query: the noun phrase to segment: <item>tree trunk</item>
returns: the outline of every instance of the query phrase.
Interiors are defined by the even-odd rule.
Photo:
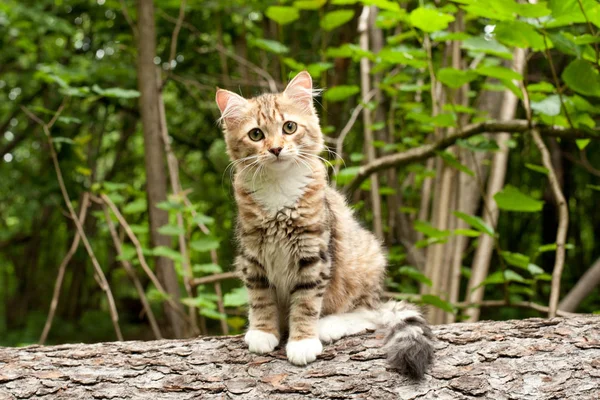
[[[185,340],[137,342],[119,342],[87,345],[75,344],[47,347],[4,348],[0,350],[0,400],[23,398],[50,399],[215,399],[310,398],[329,399],[338,398],[387,399],[569,399],[586,400],[597,399],[600,386],[600,317],[582,316],[568,319],[563,318],[456,324],[437,326],[434,331],[437,338],[435,363],[422,382],[411,381],[388,367],[381,345],[385,333],[381,331],[347,338],[326,347],[315,363],[302,367],[292,366],[281,349],[264,356],[249,354],[241,336],[227,337],[207,337]]]
[[[152,0],[138,0],[138,27],[139,33],[138,52],[138,85],[140,93],[140,111],[143,125],[148,204],[151,240],[153,246],[171,246],[171,240],[168,236],[160,235],[157,229],[168,223],[168,212],[155,207],[159,203],[167,199],[167,183],[164,165],[164,151],[161,139],[160,122],[158,103],[159,90],[157,86],[154,58],[156,54],[156,40],[154,14],[154,8]],[[174,300],[179,299],[180,293],[177,277],[172,260],[165,257],[156,257],[156,270],[158,278],[166,290]],[[175,337],[182,337],[184,322],[179,314],[170,306],[165,303],[165,312],[171,333]]]
[[[483,220],[495,229],[500,211],[492,197],[501,190],[504,184],[509,155],[509,149],[506,143],[511,136],[507,133],[501,133],[497,138],[499,149],[493,156],[492,163],[482,215]],[[466,300],[471,303],[478,303],[482,301],[485,288],[479,285],[484,281],[488,274],[491,259],[494,248],[494,239],[487,235],[481,235],[478,247],[474,256],[471,275],[466,294]],[[509,90],[504,90],[504,100],[500,110],[499,120],[503,121],[513,119],[515,114],[518,101],[517,97]],[[526,63],[526,51],[522,49],[515,49],[513,67],[515,71],[522,73]],[[479,319],[480,312],[479,308],[471,308],[466,311],[470,321],[475,321]]]

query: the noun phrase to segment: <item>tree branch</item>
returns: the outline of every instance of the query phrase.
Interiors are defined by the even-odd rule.
[[[496,134],[504,132],[514,134],[527,132],[530,128],[527,120],[514,120],[510,121],[489,121],[467,125],[460,131],[453,132],[445,137],[435,141],[406,151],[377,158],[372,162],[362,166],[356,176],[345,188],[345,192],[352,193],[373,173],[389,168],[401,166],[426,159],[435,155],[436,151],[442,150],[452,145],[459,140],[468,138],[483,133]],[[578,139],[585,138],[600,139],[600,131],[540,125],[534,123],[533,127],[538,128],[541,135],[551,137],[559,137],[565,139]]]

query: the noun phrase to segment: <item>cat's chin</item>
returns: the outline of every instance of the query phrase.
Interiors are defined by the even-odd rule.
[[[295,165],[292,158],[286,158],[288,157],[284,158],[279,158],[270,162],[266,164],[266,167],[271,170],[277,171],[281,171],[289,169],[291,166]]]

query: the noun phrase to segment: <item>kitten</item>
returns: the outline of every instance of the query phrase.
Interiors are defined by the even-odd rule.
[[[234,189],[239,214],[237,232],[241,250],[235,265],[249,292],[249,328],[245,336],[250,352],[261,353],[272,352],[279,343],[283,333],[289,332],[286,350],[289,361],[297,366],[313,362],[322,351],[322,342],[329,342],[379,326],[389,326],[389,333],[385,341],[388,358],[392,366],[412,377],[421,378],[433,359],[432,332],[415,306],[401,302],[381,302],[386,259],[379,241],[359,225],[342,196],[327,185],[327,171],[319,156],[325,147],[313,101],[312,79],[307,72],[301,72],[289,83],[284,92],[247,99],[226,90],[217,89],[216,101],[219,108],[228,152],[235,170]]]

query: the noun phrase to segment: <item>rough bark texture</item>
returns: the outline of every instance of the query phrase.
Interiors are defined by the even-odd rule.
[[[158,228],[169,223],[169,217],[167,211],[156,208],[157,204],[167,199],[167,179],[164,163],[165,157],[160,128],[159,100],[159,91],[156,81],[156,67],[153,60],[156,55],[156,39],[154,15],[154,5],[152,0],[138,0],[138,29],[139,33],[138,46],[138,86],[140,93],[140,112],[143,126],[147,192],[151,241],[154,246],[171,246],[171,238],[159,233]],[[156,270],[158,278],[163,286],[172,298],[176,299],[180,297],[179,287],[173,261],[166,257],[156,257]],[[169,305],[165,301],[165,311],[172,337],[183,337],[184,322],[179,314]]]
[[[582,317],[568,319],[533,319],[514,321],[450,324],[436,327],[436,359],[432,369],[421,382],[413,382],[389,369],[380,346],[385,332],[381,331],[347,338],[326,347],[316,362],[306,367],[297,367],[288,363],[282,349],[268,356],[249,355],[241,337],[208,337],[186,340],[167,340],[143,342],[119,342],[87,345],[75,344],[46,347],[0,348],[0,399],[214,399],[306,398],[419,399],[598,399],[600,394],[600,317]]]

